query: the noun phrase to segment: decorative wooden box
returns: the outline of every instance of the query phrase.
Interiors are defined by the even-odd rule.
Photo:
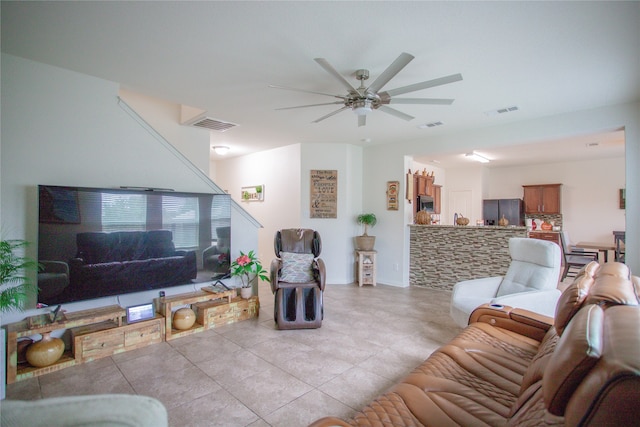
[[[128,324],[118,327],[114,322],[108,321],[100,323],[71,329],[71,336],[76,360],[82,363],[150,345],[164,341],[164,318],[157,314],[154,319]]]
[[[196,322],[203,325],[207,328],[211,328],[228,324],[258,316],[259,310],[259,300],[256,295],[247,300],[237,297],[229,303],[225,301],[210,301],[192,304],[192,308],[196,313]]]

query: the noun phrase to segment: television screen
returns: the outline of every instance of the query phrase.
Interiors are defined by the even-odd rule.
[[[39,303],[51,305],[215,280],[228,276],[230,265],[229,259],[231,215],[231,200],[228,194],[187,193],[164,190],[84,188],[39,185],[38,261],[42,266],[37,278]]]

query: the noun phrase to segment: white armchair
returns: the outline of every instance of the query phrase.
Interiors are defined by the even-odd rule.
[[[561,293],[557,286],[560,278],[561,268],[561,249],[556,243],[532,238],[510,238],[509,243],[509,250],[512,261],[505,275],[464,281],[456,283],[453,289],[450,310],[450,315],[460,327],[466,327],[471,313],[477,307],[486,303],[512,306],[525,309],[545,315],[553,317],[557,301]]]

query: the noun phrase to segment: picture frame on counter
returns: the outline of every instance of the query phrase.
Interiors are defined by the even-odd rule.
[[[129,324],[137,322],[154,318],[155,315],[153,303],[149,303],[145,304],[137,305],[127,307],[126,311],[127,323]]]

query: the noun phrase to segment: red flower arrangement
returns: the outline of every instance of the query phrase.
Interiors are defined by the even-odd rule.
[[[239,257],[231,263],[231,276],[239,276],[241,280],[241,287],[251,287],[251,282],[255,277],[259,277],[262,280],[270,282],[267,270],[264,269],[252,250],[247,255],[241,251]]]

